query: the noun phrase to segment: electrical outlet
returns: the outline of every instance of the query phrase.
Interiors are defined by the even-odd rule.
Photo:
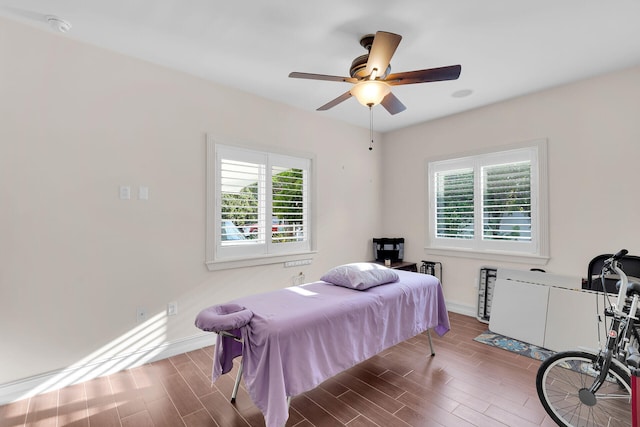
[[[292,282],[294,286],[302,285],[303,284],[305,279],[305,276],[302,271],[297,275],[292,277]]]
[[[169,302],[167,306],[167,316],[172,316],[177,315],[178,311],[178,303],[176,302]]]
[[[136,310],[136,319],[137,323],[142,323],[146,321],[147,319],[147,313],[145,308],[143,307],[137,307]]]

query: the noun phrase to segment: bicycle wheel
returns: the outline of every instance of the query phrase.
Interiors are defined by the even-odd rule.
[[[558,353],[544,361],[539,368],[536,379],[536,384],[538,396],[546,411],[558,425],[563,426],[587,427],[596,426],[629,426],[631,421],[631,391],[629,374],[621,367],[612,363],[607,378],[596,393],[592,393],[588,390],[600,372],[601,365],[597,361],[597,355],[579,351],[569,351]]]

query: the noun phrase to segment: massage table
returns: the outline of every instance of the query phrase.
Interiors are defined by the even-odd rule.
[[[201,311],[196,318],[196,326],[203,330],[218,333],[214,352],[212,381],[232,369],[234,357],[242,357],[231,400],[235,401],[240,379],[243,375],[248,394],[264,415],[267,427],[283,427],[288,417],[290,398],[316,387],[325,380],[371,357],[392,346],[430,329],[442,337],[449,329],[449,320],[440,283],[435,276],[405,271],[393,270],[399,280],[364,290],[352,289],[320,281],[241,298],[225,304],[210,307]],[[434,354],[430,335],[431,354]]]

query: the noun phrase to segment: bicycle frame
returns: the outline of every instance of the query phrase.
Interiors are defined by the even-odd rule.
[[[636,348],[630,348],[629,357],[627,358],[627,362],[630,368],[631,378],[631,387],[632,423],[632,427],[640,427],[640,389],[637,387],[640,387],[640,354]]]
[[[631,379],[631,387],[632,403],[631,401],[632,409],[632,427],[640,427],[640,416],[639,412],[640,406],[640,393],[639,384],[640,380],[636,374],[632,374]]]
[[[639,320],[636,316],[639,300],[638,290],[632,292],[632,297],[628,312],[624,312],[628,294],[628,277],[620,266],[619,260],[628,252],[624,249],[612,257],[610,261],[603,268],[603,278],[606,269],[610,268],[621,278],[616,303],[611,310],[613,318],[607,339],[607,344],[603,355],[604,359],[602,369],[599,376],[589,390],[593,392],[597,391],[607,376],[612,358],[626,362],[624,366],[631,374],[631,401],[632,427],[640,427],[640,354],[637,349],[630,345],[631,337],[635,333],[635,323]],[[621,324],[624,329],[621,337],[620,332]]]
[[[558,425],[566,426],[585,425],[626,425],[630,420],[633,427],[640,427],[640,348],[640,322],[637,314],[640,303],[640,283],[630,283],[621,262],[627,251],[623,249],[606,260],[602,268],[603,291],[606,337],[604,344],[600,342],[597,349],[582,348],[573,351],[559,352],[542,363],[536,377],[536,387],[538,395],[546,411]],[[614,272],[619,278],[617,297],[612,303],[613,295],[606,292],[605,279]]]
[[[596,393],[605,381],[607,377],[612,359],[619,360],[620,356],[626,352],[626,347],[630,339],[628,335],[632,331],[628,326],[634,322],[627,321],[627,315],[624,311],[626,300],[626,291],[628,280],[626,275],[619,265],[618,261],[623,255],[620,256],[621,251],[603,266],[603,279],[607,269],[611,269],[620,276],[621,281],[616,302],[611,309],[612,322],[608,331],[606,345],[604,350],[598,353],[599,359],[602,360],[602,366],[599,375],[589,389],[592,394]],[[624,321],[625,325],[624,332],[620,334],[621,325]],[[606,291],[603,283],[603,292],[607,292]],[[634,300],[637,306],[637,296]],[[631,314],[636,311],[630,311]]]
[[[628,297],[629,289],[629,285],[628,278],[620,266],[618,261],[614,256],[614,260],[611,264],[611,268],[620,278],[620,285],[616,304],[613,308],[613,319],[611,328],[609,330],[609,336],[607,342],[607,349],[617,352],[613,355],[619,360],[625,362],[629,354],[629,347],[632,336],[635,332],[635,326],[638,321],[636,315],[638,308],[640,298],[637,291],[632,292],[631,301],[627,311],[625,305]],[[616,337],[611,335],[619,335]]]

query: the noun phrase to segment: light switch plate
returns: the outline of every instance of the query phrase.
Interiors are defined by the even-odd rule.
[[[138,189],[138,199],[141,200],[148,200],[149,198],[149,187],[145,186],[140,186]]]
[[[119,188],[119,198],[122,200],[129,200],[131,197],[131,186],[121,185]]]

